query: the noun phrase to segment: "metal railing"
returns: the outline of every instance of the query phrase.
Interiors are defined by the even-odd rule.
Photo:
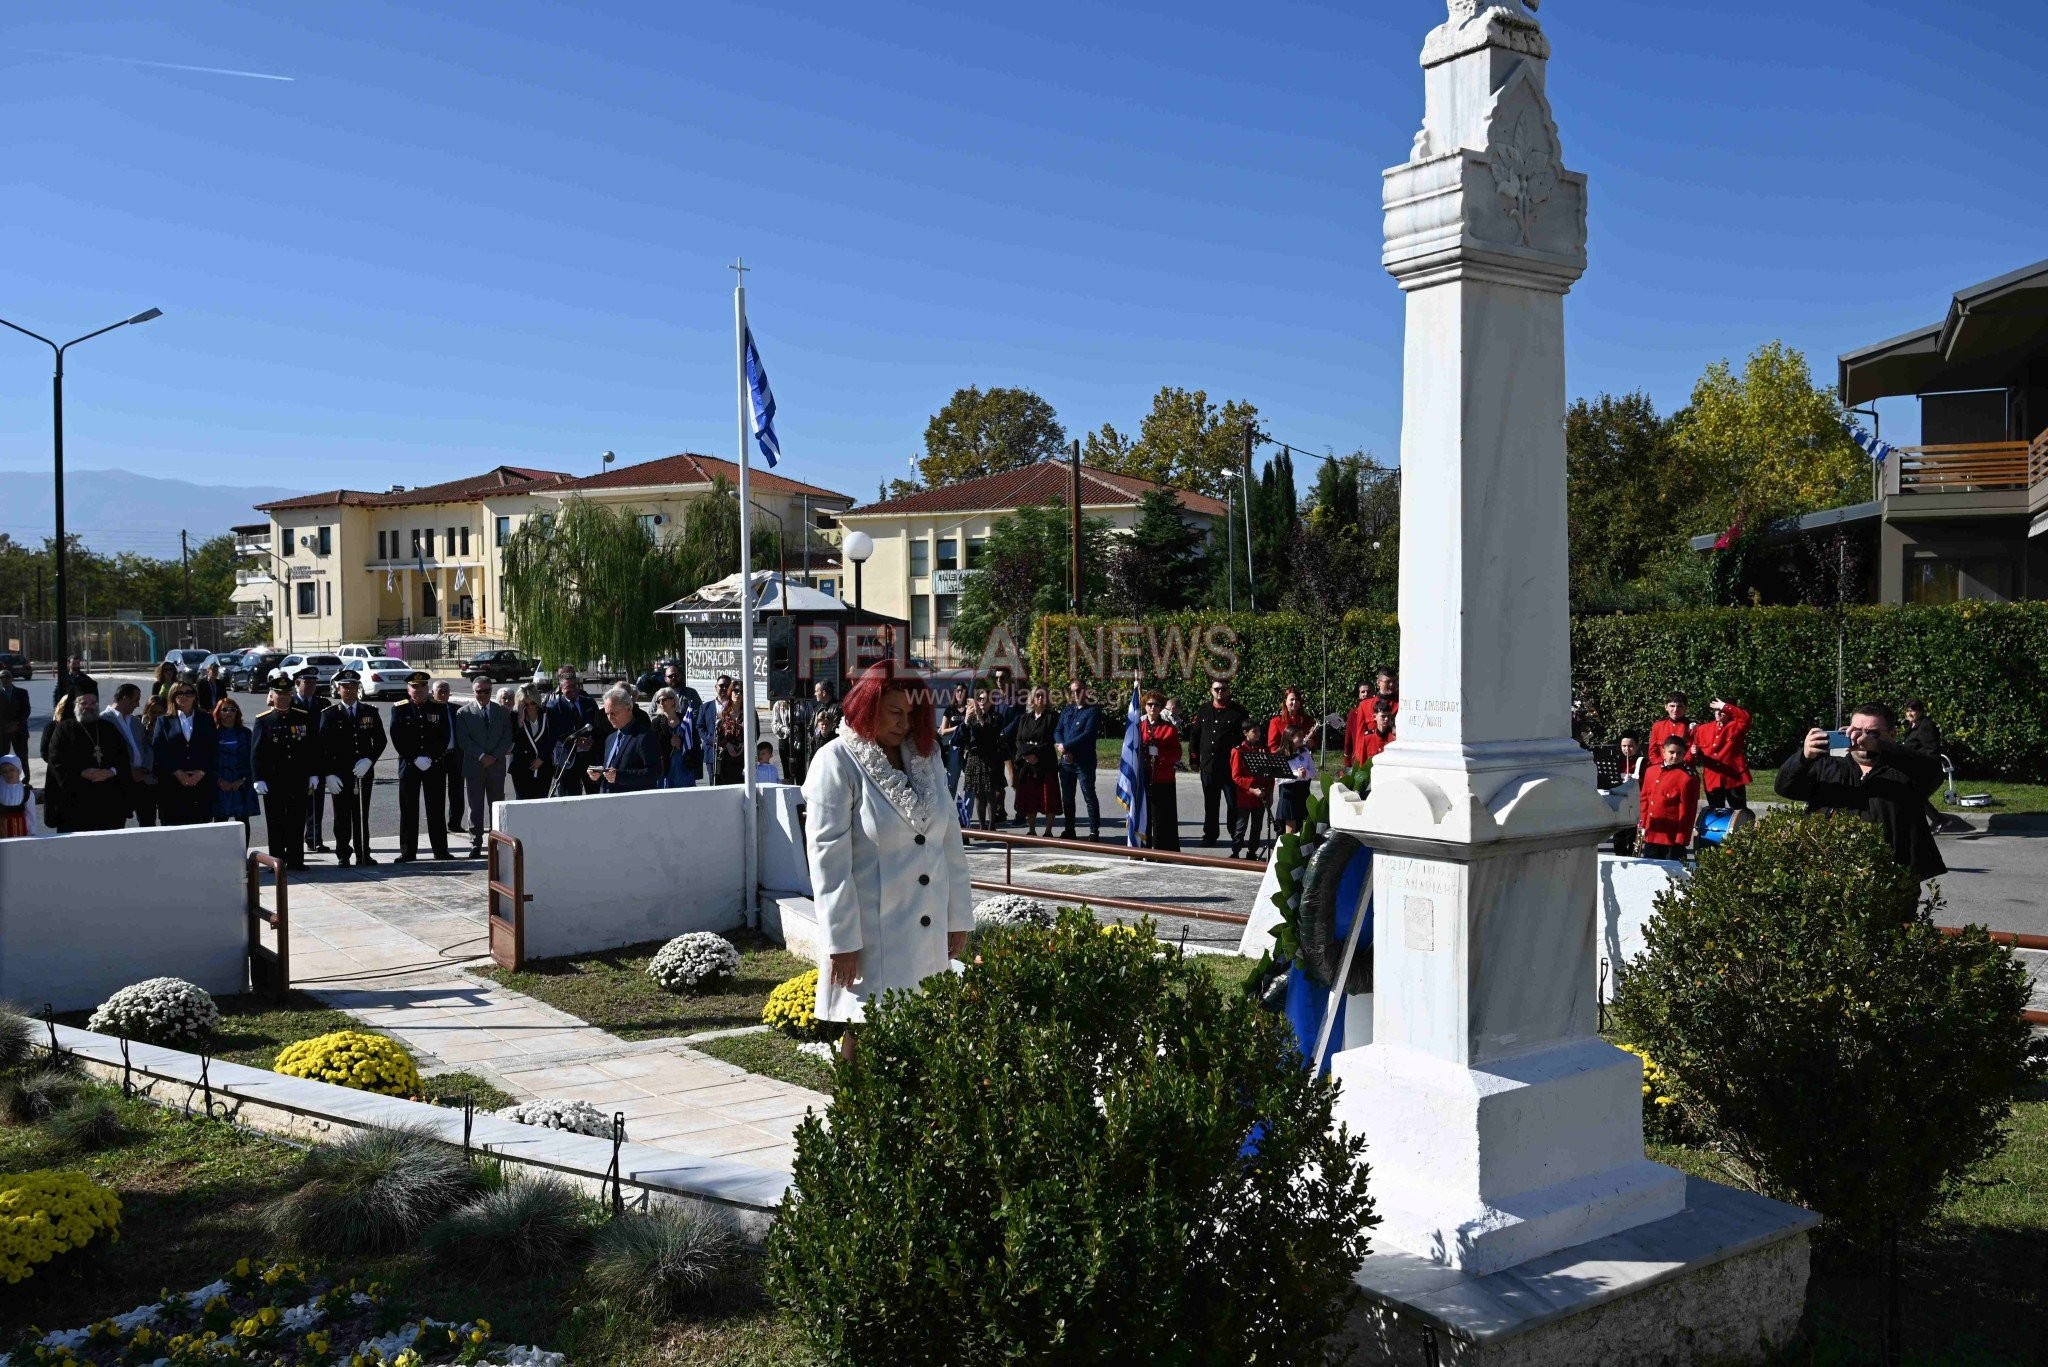
[[[1944,444],[1897,448],[1899,494],[1929,494],[2019,490],[2027,488],[2034,478],[2030,474],[2030,444],[2025,441]]]
[[[495,964],[509,971],[521,969],[525,959],[525,907],[531,896],[525,892],[523,843],[517,838],[494,831],[487,833],[487,915],[490,954]],[[509,849],[512,863],[510,883],[501,878],[499,856],[503,849]]]
[[[2038,486],[2048,481],[2048,428],[2044,430],[2029,446],[2027,456],[2029,486]]]
[[[1068,851],[1093,856],[1263,874],[1266,866],[1258,861],[1222,858],[1058,838],[1020,835],[967,828],[962,830],[964,840],[998,844],[1004,848],[1004,880],[972,880],[972,887],[986,891],[1017,894],[1068,903],[1135,911],[1242,926],[1251,919],[1245,913],[1193,907],[1171,903],[1077,893],[1073,888],[1059,889],[1021,885],[1014,881],[1014,852],[1018,847]]]
[[[281,1001],[290,990],[288,879],[286,865],[264,851],[249,850],[245,866],[247,955],[251,991]],[[275,910],[264,908],[261,897],[261,873],[267,867],[275,879]],[[275,931],[275,949],[262,943],[262,928],[267,925]]]
[[[1986,931],[1988,937],[1994,942],[2012,949],[2035,951],[2048,951],[2048,936],[2008,931]],[[2048,1025],[2048,1011],[2031,1008],[2021,1010],[2022,1019],[2032,1025]],[[1937,928],[1943,935],[1954,936],[1962,933],[1962,928],[1945,926]]]

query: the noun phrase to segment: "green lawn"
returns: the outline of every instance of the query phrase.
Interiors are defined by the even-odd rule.
[[[529,961],[520,972],[480,968],[478,974],[549,1004],[603,1030],[628,1039],[660,1038],[760,1024],[767,996],[776,985],[816,966],[788,953],[754,932],[735,932],[728,936],[741,949],[741,966],[734,978],[710,991],[694,995],[670,994],[646,976],[646,965],[664,941],[654,941],[603,952]]]
[[[769,1076],[831,1095],[834,1091],[833,1070],[828,1064],[798,1052],[797,1042],[781,1034],[761,1033],[701,1041],[689,1047],[758,1074]]]
[[[2000,814],[2048,814],[2048,785],[1959,778],[1955,784],[1959,795],[1989,793],[1995,801],[1991,808],[1950,808],[1938,790],[1933,801],[1938,809],[1953,812],[1980,825],[1989,816]],[[1752,802],[1777,800],[1774,789],[1776,769],[1753,769],[1750,796]]]

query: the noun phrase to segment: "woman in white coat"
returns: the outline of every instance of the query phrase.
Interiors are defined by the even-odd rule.
[[[922,681],[897,675],[892,661],[869,668],[845,699],[840,734],[814,755],[805,783],[807,848],[819,931],[819,984],[815,1011],[821,1020],[860,1023],[868,1000],[890,989],[912,989],[963,953],[973,921],[971,886],[957,815],[936,743],[935,724]],[[853,1031],[842,1036],[842,1054],[851,1057]]]

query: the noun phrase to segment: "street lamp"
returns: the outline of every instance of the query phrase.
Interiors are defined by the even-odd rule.
[[[53,350],[55,365],[53,379],[54,526],[55,535],[54,580],[56,607],[55,670],[61,683],[69,662],[68,619],[66,572],[66,538],[64,524],[63,403],[64,357],[68,348],[124,326],[145,323],[162,316],[161,309],[150,309],[62,344],[3,319],[0,324],[43,343]]]
[[[874,548],[872,537],[863,531],[853,530],[846,533],[842,542],[842,551],[845,558],[853,562],[855,581],[855,608],[858,615],[862,607],[862,571],[865,563],[872,555]]]

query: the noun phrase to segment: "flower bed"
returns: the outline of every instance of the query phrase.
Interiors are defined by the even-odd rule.
[[[589,1102],[581,1100],[536,1100],[517,1104],[499,1110],[495,1113],[498,1117],[520,1123],[610,1139],[613,1127],[611,1117]]]
[[[35,1266],[82,1246],[103,1233],[109,1241],[118,1240],[121,1203],[111,1190],[95,1183],[81,1173],[45,1170],[0,1177],[0,1273],[10,1285],[32,1276]]]
[[[687,993],[716,982],[729,979],[739,971],[741,960],[739,949],[724,937],[710,932],[690,932],[671,939],[652,957],[647,968],[648,975],[667,992]]]
[[[226,1277],[188,1293],[172,1294],[85,1327],[47,1333],[31,1328],[0,1359],[0,1367],[52,1362],[94,1365],[236,1363],[257,1367],[420,1367],[426,1364],[497,1364],[501,1367],[560,1367],[563,1354],[494,1342],[488,1321],[457,1323],[426,1318],[397,1319],[377,1284],[315,1282],[291,1262],[259,1267],[243,1258]]]
[[[387,1037],[354,1030],[344,1030],[289,1044],[277,1054],[275,1072],[397,1097],[418,1095],[424,1087],[416,1065],[402,1045]]]
[[[841,1030],[837,1022],[819,1022],[814,1014],[819,977],[817,969],[811,969],[782,983],[771,992],[763,1011],[762,1022],[781,1034],[801,1041],[836,1040]]]
[[[100,1033],[120,1035],[167,1047],[198,1045],[208,1042],[221,1026],[221,1015],[211,995],[195,985],[176,977],[156,977],[117,990],[91,1014],[86,1028]]]

